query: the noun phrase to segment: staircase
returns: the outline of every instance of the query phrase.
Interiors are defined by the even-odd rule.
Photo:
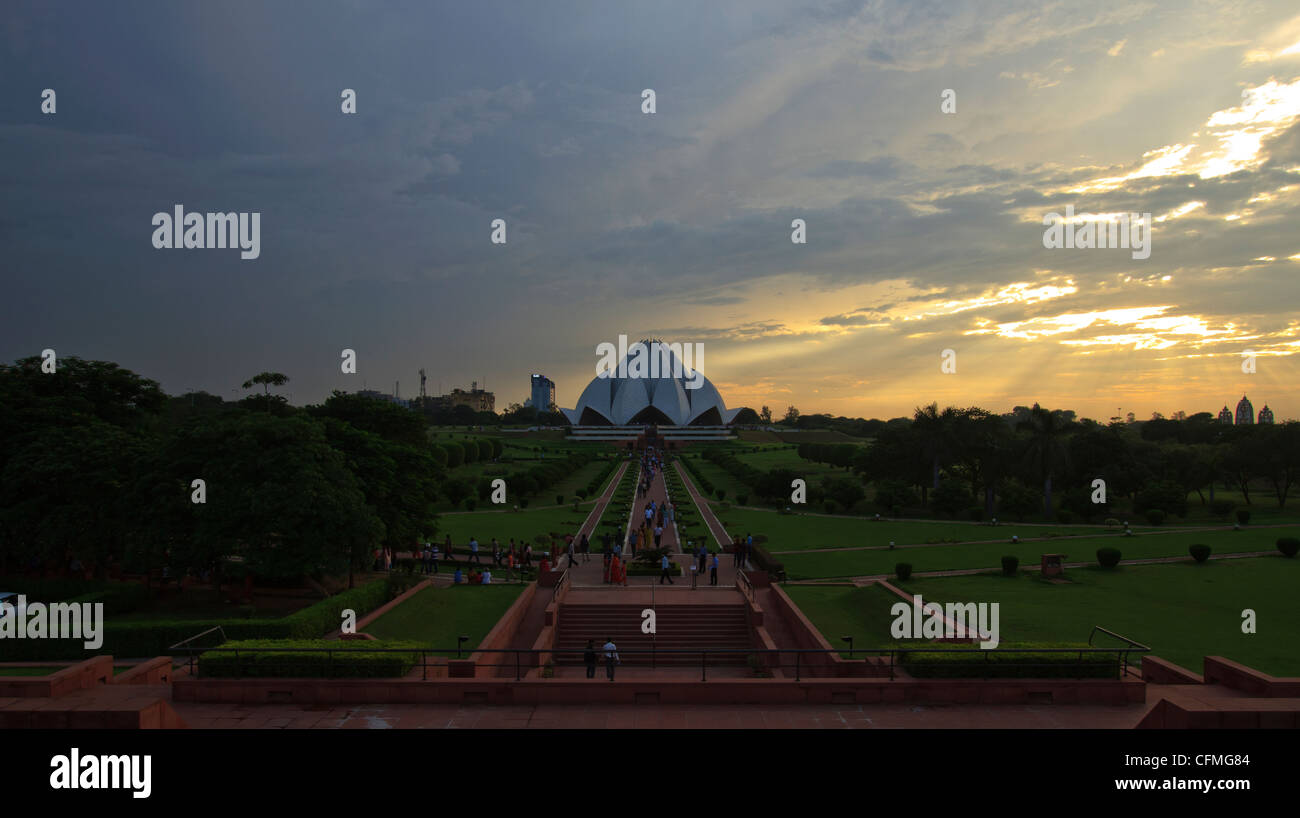
[[[598,650],[609,637],[616,643],[623,664],[648,665],[653,661],[650,653],[640,654],[631,651],[654,649],[653,662],[658,665],[699,665],[702,650],[746,650],[753,647],[745,608],[742,602],[677,603],[656,605],[656,634],[642,633],[642,611],[651,605],[615,603],[587,603],[566,601],[559,607],[556,643],[556,664],[581,664],[583,651],[588,640],[594,640]],[[747,654],[710,654],[706,658],[710,665],[747,663]],[[686,650],[692,652],[673,654],[665,651]]]

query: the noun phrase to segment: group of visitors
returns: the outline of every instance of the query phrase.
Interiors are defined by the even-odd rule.
[[[611,637],[607,637],[605,644],[601,648],[606,666],[607,678],[612,682],[615,678],[615,667],[622,662],[618,655],[617,648]],[[586,669],[586,676],[589,680],[595,677],[598,656],[593,640],[588,640],[583,658]]]
[[[734,537],[732,547],[734,566],[737,568],[744,568],[752,553],[753,543],[753,538],[752,534],[747,534],[743,539],[738,535]]]

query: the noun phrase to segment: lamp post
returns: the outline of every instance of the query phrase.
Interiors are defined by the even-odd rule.
[[[848,644],[849,648],[850,659],[854,658],[853,657],[853,646],[854,638],[851,636],[842,636],[840,639]]]
[[[461,635],[456,639],[458,639],[457,646],[457,658],[459,659],[461,656],[461,647],[464,643],[468,641],[469,637],[466,635]]]

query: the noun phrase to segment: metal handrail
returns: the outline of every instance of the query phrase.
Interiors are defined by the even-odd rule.
[[[222,627],[218,625],[207,629],[195,635],[170,646],[168,650],[174,654],[179,649],[186,650],[190,650],[189,665],[189,673],[194,674],[195,670],[193,649],[181,647],[192,641],[215,631],[220,632],[222,643],[228,641],[225,635]]]
[[[1131,648],[1135,648],[1139,652],[1148,652],[1152,649],[1147,646],[1095,624],[1095,626],[1090,633],[1088,641],[1089,646],[1092,646],[1094,637],[1099,631],[1107,635],[1125,642]],[[1125,650],[1123,654],[1123,665],[1121,677],[1128,674],[1129,660],[1129,650]]]
[[[888,658],[889,680],[897,679],[896,668],[924,667],[935,663],[901,661],[906,654],[982,654],[984,659],[979,677],[988,678],[994,654],[1078,654],[1077,668],[1087,667],[1083,655],[1115,655],[1116,678],[1122,678],[1127,669],[1127,657],[1129,652],[1146,652],[1150,648],[1000,648],[989,650],[974,648],[894,648],[854,648],[854,652]],[[700,656],[703,681],[707,681],[708,658],[725,659],[740,656],[776,656],[776,669],[787,667],[780,659],[790,654],[794,658],[795,680],[800,681],[805,655],[829,656],[843,653],[836,649],[693,648],[660,649],[653,645],[649,648],[620,649],[620,655],[649,655],[653,663],[666,656]],[[366,645],[351,649],[319,648],[191,648],[191,667],[196,653],[223,652],[267,653],[326,654],[327,664],[332,667],[334,654],[353,652],[419,655],[418,665],[426,679],[430,658],[460,656],[464,648],[428,649],[370,647]],[[482,648],[473,650],[473,654],[504,655],[514,661],[494,662],[474,661],[477,667],[515,667],[517,681],[522,679],[523,658],[546,656],[552,661],[557,657],[573,657],[580,660],[585,649]],[[1019,668],[1050,667],[1060,670],[1071,666],[1053,662],[1001,663]],[[539,665],[534,661],[527,664],[530,668]]]
[[[737,587],[741,589],[742,594],[752,603],[755,601],[754,589],[751,581],[747,576],[743,569],[738,569],[736,573],[737,579]]]

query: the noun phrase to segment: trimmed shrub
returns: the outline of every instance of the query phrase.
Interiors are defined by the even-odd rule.
[[[1017,556],[1013,555],[1008,555],[1001,558],[1002,571],[1005,576],[1015,576],[1017,572],[1019,560]]]
[[[901,581],[905,581],[909,579],[912,574],[912,567],[911,563],[901,562],[895,565],[895,573],[897,578]]]
[[[1210,546],[1202,544],[1193,544],[1189,546],[1189,554],[1199,563],[1203,563],[1207,561],[1211,553]]]
[[[1232,513],[1236,507],[1234,501],[1219,499],[1214,501],[1210,505],[1210,509],[1213,514],[1220,517],[1226,517]]]
[[[899,660],[913,677],[953,678],[1118,678],[1117,652],[1090,653],[1087,643],[1027,643],[1005,643],[1002,648],[989,650],[973,648],[940,653],[901,651]],[[1063,648],[1076,649],[1084,652],[1010,652],[1013,648],[1023,650],[1028,648],[1053,649]]]
[[[1279,538],[1276,542],[1276,546],[1283,555],[1289,558],[1295,557],[1300,548],[1300,539],[1294,538]]]
[[[1251,515],[1249,509],[1240,509],[1236,511],[1236,517],[1240,525],[1248,525]]]
[[[556,500],[555,505],[564,505],[564,495],[556,495]]]
[[[1104,547],[1097,550],[1096,555],[1099,565],[1104,568],[1113,568],[1117,566],[1121,560],[1122,556],[1120,549],[1110,547]]]
[[[1147,509],[1144,515],[1148,522],[1154,526],[1158,526],[1162,524],[1165,519],[1165,511],[1158,509]]]
[[[414,667],[424,646],[414,641],[394,641],[272,640],[233,640],[220,646],[220,650],[209,650],[198,656],[199,677],[320,678],[401,678]],[[401,649],[411,652],[394,653],[378,652],[377,648],[382,650]]]

